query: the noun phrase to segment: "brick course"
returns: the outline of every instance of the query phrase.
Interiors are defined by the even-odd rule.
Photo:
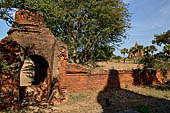
[[[150,73],[150,75],[145,72],[146,73],[139,74],[139,71],[141,70],[112,70],[95,72],[91,70],[88,71],[90,72],[85,74],[80,72],[82,71],[80,69],[79,73],[75,73],[70,74],[71,73],[70,70],[72,69],[69,69],[69,74],[67,72],[66,80],[64,84],[66,84],[68,92],[76,92],[88,90],[95,89],[103,90],[105,88],[119,88],[132,87],[136,85],[150,85],[154,84],[163,83],[165,82],[160,72],[160,71]],[[167,78],[170,78],[170,70],[167,75]],[[73,64],[72,66],[73,72],[75,72],[74,69]],[[136,81],[136,80],[140,80],[141,81]],[[147,77],[150,76],[150,78]],[[135,74],[136,76],[133,75]]]

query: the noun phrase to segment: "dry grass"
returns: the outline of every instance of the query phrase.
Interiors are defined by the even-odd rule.
[[[76,92],[72,93],[69,93],[69,102],[65,103],[59,105],[53,106],[48,105],[43,107],[41,105],[37,106],[30,106],[19,111],[21,113],[25,112],[28,113],[52,113],[50,112],[57,113],[117,113],[123,110],[131,109],[136,111],[140,111],[141,113],[170,113],[170,90],[159,90],[155,88],[145,87],[135,87],[131,88],[130,87],[122,89],[106,90],[101,91],[95,90],[86,91],[77,93]],[[105,100],[108,96],[111,101],[111,105],[109,106],[106,105]],[[143,111],[145,111],[145,112],[141,112]]]
[[[142,65],[136,64],[135,65],[133,60],[128,60],[124,63],[122,59],[121,61],[115,60],[111,60],[113,61],[103,62],[97,62],[97,63],[100,67],[100,69],[106,70],[110,69],[121,70],[130,70],[140,68],[142,67]]]

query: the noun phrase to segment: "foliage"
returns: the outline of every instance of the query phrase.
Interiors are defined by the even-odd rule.
[[[158,53],[154,55],[149,54],[145,54],[141,59],[139,59],[138,63],[141,64],[143,64],[143,71],[146,70],[160,70],[161,74],[164,78],[164,80],[167,80],[166,75],[170,67],[170,64],[168,58],[163,54],[165,53]]]
[[[170,45],[165,45],[163,48],[163,52],[169,56],[170,54]]]
[[[144,70],[153,69],[159,69],[157,68],[156,67],[158,62],[155,61],[158,61],[158,57],[159,59],[158,55],[156,58],[153,54],[153,52],[158,50],[157,49],[154,45],[149,45],[151,46],[142,47],[142,50],[144,50],[144,56],[140,59],[139,59],[138,63],[141,64],[143,64],[143,68]]]
[[[134,54],[138,51],[136,47],[132,47],[130,50],[130,52],[132,52]]]
[[[126,48],[124,48],[120,50],[121,54],[124,54],[124,64],[125,62],[125,54],[128,54],[128,49]]]
[[[157,60],[157,64],[156,68],[161,70],[162,76],[163,74],[164,78],[167,73],[167,71],[170,67],[169,56],[170,58],[169,54],[170,56],[170,30],[167,30],[169,31],[163,33],[159,35],[155,35],[154,34],[155,38],[152,42],[154,44],[158,44],[156,45],[160,46],[164,45],[162,52],[158,53],[156,56]]]
[[[138,105],[137,107],[137,111],[141,113],[151,113],[149,111],[149,107],[148,107],[144,105]]]
[[[7,25],[11,25],[14,21],[14,19],[12,15],[13,15],[14,9],[13,10],[12,6],[16,0],[0,0],[0,19],[2,19],[6,21]]]
[[[144,46],[143,45],[139,45],[136,47],[138,52],[142,53],[144,49]]]
[[[156,68],[154,69],[158,69],[162,72],[161,73],[165,80],[167,80],[166,76],[168,69],[169,71],[170,65],[170,64],[167,57],[166,58],[164,54],[157,54],[156,58],[156,62],[154,67]]]
[[[115,56],[111,59],[119,60],[123,58],[120,56]]]
[[[128,53],[128,49],[126,48],[124,48],[120,50],[121,54],[125,54],[124,55]]]
[[[154,68],[155,60],[153,56],[149,54],[148,55],[144,55],[141,59],[139,59],[138,63],[141,64],[143,64],[143,69],[145,70],[149,69],[153,69]]]
[[[150,52],[153,56],[153,52],[158,50],[157,49],[154,45],[153,45],[148,46],[144,47],[144,51],[146,55],[147,53],[147,56]]]
[[[15,72],[19,69],[16,68],[17,64],[18,63],[14,63],[10,64],[5,60],[1,57],[0,58],[0,71],[6,70],[14,72]]]
[[[159,35],[153,35],[155,36],[155,40],[152,41],[153,44],[156,44],[160,46],[163,44],[164,45],[170,44],[170,30],[168,30],[168,31],[163,33]]]
[[[3,0],[6,6],[3,9],[8,9],[12,7],[23,9],[27,9],[34,12],[42,14],[44,16],[45,22],[52,32],[56,37],[58,39],[62,41],[68,45],[69,51],[69,56],[70,62],[86,64],[84,63],[93,63],[99,60],[108,60],[112,57],[115,46],[119,46],[122,41],[122,38],[126,38],[125,30],[130,27],[129,20],[129,13],[127,7],[127,5],[120,0],[103,0],[99,1],[95,0],[57,0],[59,1],[51,0],[18,0],[14,2],[14,0],[8,4],[9,0]],[[0,12],[3,12],[2,7]],[[8,10],[7,12],[3,13],[8,14]]]
[[[135,56],[138,51],[137,47],[132,47],[129,51],[130,53],[131,51],[134,56],[134,57],[133,60],[134,58],[134,63],[136,63],[135,57],[137,56]]]

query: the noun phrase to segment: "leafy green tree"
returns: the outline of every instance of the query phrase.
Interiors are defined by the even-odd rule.
[[[139,45],[135,48],[138,49],[136,51],[141,55],[142,55],[144,50],[144,46],[143,45]]]
[[[157,51],[157,49],[154,45],[150,45],[150,51],[153,56],[154,51]]]
[[[144,51],[146,55],[149,55],[151,52],[152,57],[155,50],[156,52],[157,50],[157,48],[153,45],[148,46],[144,47]]]
[[[126,60],[125,56],[127,53],[128,55],[128,49],[126,48],[124,48],[120,50],[121,54],[123,54],[124,56],[124,64],[125,62],[125,58]]]
[[[136,55],[136,54],[138,51],[137,47],[132,47],[130,50],[130,52],[132,52],[134,56],[134,63],[136,63],[136,57],[135,59]]]
[[[167,55],[170,49],[170,30],[166,32],[165,32],[162,34],[158,35],[154,35],[155,37],[155,39],[151,42],[154,44],[158,44],[156,45],[160,46],[164,45],[163,52],[160,52],[154,55],[153,54],[154,51],[157,51],[156,47],[154,45],[146,46],[144,50],[145,50],[145,54],[143,58],[142,56],[142,59],[140,59],[139,63],[143,64],[143,69],[146,70],[152,69],[156,70],[160,70],[162,75],[164,78],[164,80],[167,80],[166,75],[168,71],[166,71],[170,68],[170,64],[169,61],[166,56],[166,53]]]
[[[154,57],[150,54],[146,54],[140,59],[139,59],[138,63],[141,64],[143,64],[143,68],[144,70],[153,69],[154,68],[155,60],[154,62]]]
[[[165,45],[163,48],[164,53],[168,54],[169,57],[170,53],[170,45]]]
[[[144,46],[142,45],[138,45],[136,48],[140,51],[142,51],[144,48]]]
[[[138,51],[136,47],[133,47],[129,50],[135,55],[136,52]]]
[[[164,45],[169,45],[170,43],[170,30],[168,30],[168,31],[163,33],[159,35],[154,35],[155,38],[156,39],[151,42],[154,44],[156,44],[160,46],[163,44]]]
[[[149,56],[149,55],[151,51],[151,47],[150,46],[146,46],[145,48],[144,46],[144,51],[147,56]]]
[[[163,48],[164,57],[167,57],[168,62],[169,62],[170,54],[170,45],[165,45]]]
[[[98,60],[106,60],[112,57],[115,46],[119,46],[123,38],[126,38],[126,33],[125,35],[126,29],[130,27],[129,18],[129,13],[126,4],[120,0],[99,0],[101,1],[95,0],[57,0],[59,1],[53,0],[19,0],[13,1],[8,4],[9,0],[1,0],[1,4],[5,4],[4,9],[10,9],[11,7],[15,7],[21,9],[27,9],[34,12],[42,14],[44,16],[45,22],[52,32],[56,37],[58,39],[62,41],[68,45],[69,53],[69,58],[70,62],[79,63],[86,64],[84,63],[94,62]],[[10,13],[8,11],[3,13],[7,14]]]

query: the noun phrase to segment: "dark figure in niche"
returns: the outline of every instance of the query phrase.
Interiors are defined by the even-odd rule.
[[[112,102],[110,98],[108,97],[105,98],[106,106],[110,107],[108,106],[110,106]]]

